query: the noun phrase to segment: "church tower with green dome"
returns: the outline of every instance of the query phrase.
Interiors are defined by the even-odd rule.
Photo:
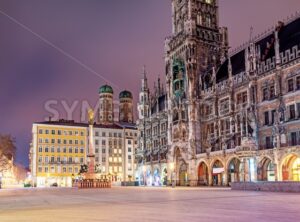
[[[133,97],[131,92],[126,90],[120,92],[119,97],[119,103],[120,101],[119,110],[119,120],[120,122],[133,123]]]
[[[99,88],[99,101],[100,103],[98,117],[100,125],[101,124],[108,125],[113,124],[114,119],[113,106],[113,90],[111,86],[107,85],[104,85]]]

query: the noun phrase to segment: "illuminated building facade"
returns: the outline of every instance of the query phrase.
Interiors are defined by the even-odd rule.
[[[82,165],[86,165],[89,160],[87,156],[89,144],[89,124],[62,119],[57,121],[46,121],[33,124],[32,133],[32,140],[30,154],[30,164],[33,181],[36,186],[52,186],[57,184],[57,186],[72,186],[72,179],[78,178],[78,174]],[[129,107],[132,105],[132,95],[129,91],[121,92],[120,97],[122,107],[120,116],[124,117],[121,122],[113,122],[113,88],[107,85],[103,85],[99,90],[100,106],[96,116],[96,119],[93,125],[93,135],[92,140],[94,144],[95,152],[95,171],[99,178],[110,178],[113,182],[128,181],[134,180],[134,153],[137,146],[137,131],[135,125],[131,122],[133,121],[132,112]]]
[[[234,181],[300,181],[300,176],[300,114],[300,18],[299,14],[283,22],[279,22],[271,29],[259,36],[250,38],[243,46],[229,53],[227,31],[226,27],[219,27],[218,14],[218,4],[216,0],[172,0],[172,14],[173,34],[165,41],[165,56],[167,112],[167,143],[166,168],[163,172],[167,173],[168,180],[176,180],[177,185],[228,185]],[[147,149],[142,149],[144,163],[147,158]],[[143,107],[151,109],[149,104],[137,107],[140,111]],[[149,126],[154,121],[150,120]],[[154,148],[153,144],[150,149]]]

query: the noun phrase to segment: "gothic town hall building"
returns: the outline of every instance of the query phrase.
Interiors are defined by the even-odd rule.
[[[148,101],[149,90],[145,84],[144,76],[138,106],[139,114],[138,127],[140,132],[139,139],[139,149],[137,153],[137,174],[141,182],[149,185],[166,184],[176,180],[177,185],[229,185],[234,181],[300,181],[300,14],[286,21],[277,23],[273,28],[258,36],[251,38],[241,47],[229,53],[227,29],[219,26],[218,15],[218,5],[216,0],[172,0],[172,21],[173,29],[172,36],[165,40],[165,76],[166,80],[165,93],[158,92],[152,102]],[[166,144],[162,143],[162,138],[166,138]]]

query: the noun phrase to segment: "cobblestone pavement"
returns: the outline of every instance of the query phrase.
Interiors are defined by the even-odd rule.
[[[229,221],[273,221],[300,221],[300,194],[239,191],[231,191],[230,189],[214,188],[155,188],[133,187],[115,187],[111,189],[98,189],[80,190],[73,188],[49,188],[39,189],[35,188],[27,189],[0,190],[0,222],[10,221],[15,222],[40,222],[49,221],[53,222],[64,221],[70,221],[74,222],[81,221],[193,221],[220,221],[224,222]]]

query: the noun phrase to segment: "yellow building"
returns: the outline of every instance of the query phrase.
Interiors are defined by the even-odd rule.
[[[33,139],[30,154],[32,178],[35,186],[40,187],[59,186],[64,187],[68,187],[72,186],[72,179],[77,177],[81,165],[86,163],[87,140],[88,124],[76,123],[74,121],[62,120],[57,121],[51,121],[35,123],[33,125],[32,131]]]

